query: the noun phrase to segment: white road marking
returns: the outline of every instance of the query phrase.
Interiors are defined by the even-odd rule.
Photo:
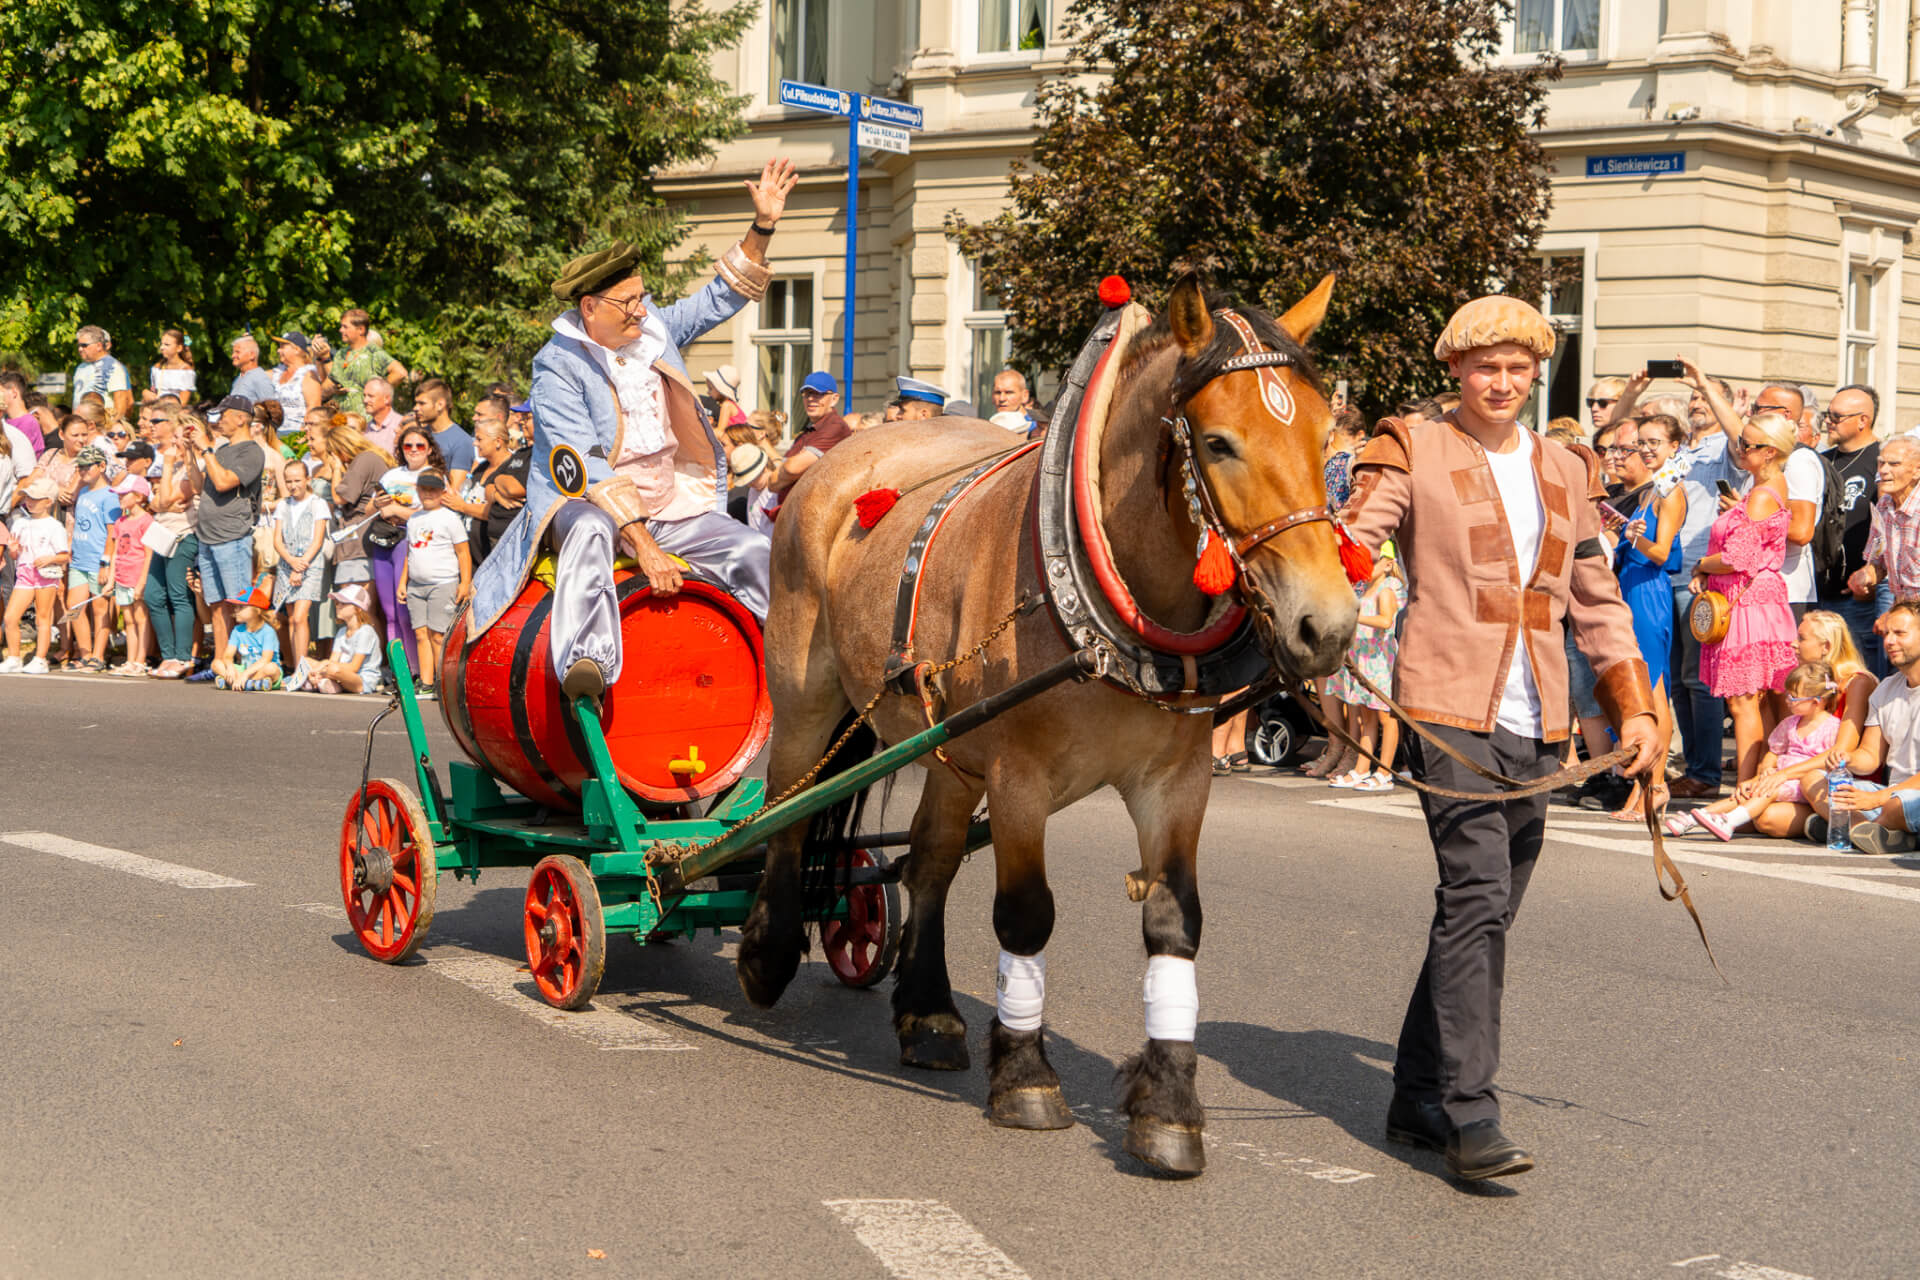
[[[1683,839],[1669,839],[1666,844],[1667,853],[1678,863],[1800,883],[1911,902],[1920,902],[1920,886],[1912,887],[1865,878],[1869,876],[1904,876],[1908,870],[1890,865],[1890,861],[1855,854],[1860,864],[1842,868],[1754,862],[1705,851]],[[1615,839],[1560,830],[1549,816],[1546,839],[1598,850],[1627,853],[1651,859],[1652,851],[1644,836]],[[1421,819],[1418,808],[1397,803],[1395,797],[1358,797],[1350,799],[1325,800],[1312,803],[1348,810],[1411,819]],[[1770,844],[1756,841],[1743,847],[1739,845],[1725,846],[1732,852],[1775,853]]]
[[[823,1200],[824,1204],[882,1264],[892,1280],[1028,1280],[1028,1274],[945,1203],[933,1200],[878,1199],[866,1200]]]
[[[1209,1131],[1203,1131],[1202,1140],[1208,1150],[1222,1156],[1338,1185],[1346,1185],[1372,1179],[1375,1174],[1325,1163],[1309,1157],[1269,1150],[1247,1141],[1228,1141]],[[1125,1132],[1126,1120],[1117,1109],[1082,1103],[1070,1105],[1070,1109],[1078,1120],[1092,1128],[1101,1129],[1116,1135]]]
[[[1675,1268],[1687,1269],[1699,1264],[1718,1262],[1725,1262],[1725,1266],[1708,1273],[1723,1280],[1813,1280],[1812,1277],[1760,1264],[1743,1261],[1727,1261],[1719,1254],[1710,1254],[1670,1263]]]
[[[659,1027],[631,1013],[612,1008],[608,996],[598,997],[600,1004],[573,1013],[556,1009],[543,1002],[528,971],[498,957],[444,945],[435,947],[430,933],[427,971],[451,979],[492,998],[546,1026],[557,1028],[607,1051],[692,1051],[697,1047],[674,1039]]]
[[[345,906],[338,902],[313,902],[311,903],[287,904],[288,908],[326,917],[342,920],[348,919]]]
[[[217,889],[249,887],[249,882],[141,856],[124,851],[91,844],[48,833],[27,831],[0,833],[1,842],[190,889]]]

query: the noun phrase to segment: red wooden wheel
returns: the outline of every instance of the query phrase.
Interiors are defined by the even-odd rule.
[[[412,957],[432,923],[437,887],[437,857],[425,814],[412,788],[391,779],[373,779],[352,795],[341,830],[339,873],[349,923],[367,955],[385,963],[398,963]]]
[[[848,891],[846,918],[821,922],[821,940],[825,957],[837,978],[848,987],[867,988],[879,982],[892,966],[898,938],[898,889],[893,883],[856,885]],[[875,866],[874,858],[865,850],[855,849],[848,856],[848,864],[856,869]]]
[[[576,1010],[588,1005],[601,980],[605,964],[606,940],[601,903],[593,877],[581,860],[569,855],[551,855],[535,865],[525,898],[524,927],[530,971],[542,998],[557,1009]]]

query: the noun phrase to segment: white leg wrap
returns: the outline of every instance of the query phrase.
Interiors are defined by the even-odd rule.
[[[1191,1042],[1195,1039],[1198,1013],[1198,1002],[1195,961],[1167,955],[1149,957],[1143,991],[1146,1014],[1146,1034],[1150,1039]]]
[[[999,954],[997,984],[997,1017],[1002,1026],[1014,1031],[1033,1031],[1041,1028],[1044,1000],[1045,978],[1044,951],[1029,957],[1015,955],[1003,950]]]

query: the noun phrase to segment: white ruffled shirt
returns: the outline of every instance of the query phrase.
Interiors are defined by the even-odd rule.
[[[649,518],[678,519],[699,514],[703,509],[696,476],[675,471],[678,443],[667,422],[664,380],[654,366],[670,346],[670,338],[658,316],[650,311],[643,323],[640,336],[620,349],[608,349],[588,335],[576,310],[557,317],[550,325],[555,332],[584,344],[613,384],[623,421],[620,455],[609,460],[614,472],[634,481]],[[708,480],[705,494],[710,501],[713,485]]]

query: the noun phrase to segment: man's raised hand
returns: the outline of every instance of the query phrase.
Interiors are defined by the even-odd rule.
[[[775,157],[768,160],[758,181],[745,180],[743,184],[748,191],[754,207],[756,224],[770,228],[775,226],[782,215],[788,198],[797,183],[797,169],[787,157]]]

